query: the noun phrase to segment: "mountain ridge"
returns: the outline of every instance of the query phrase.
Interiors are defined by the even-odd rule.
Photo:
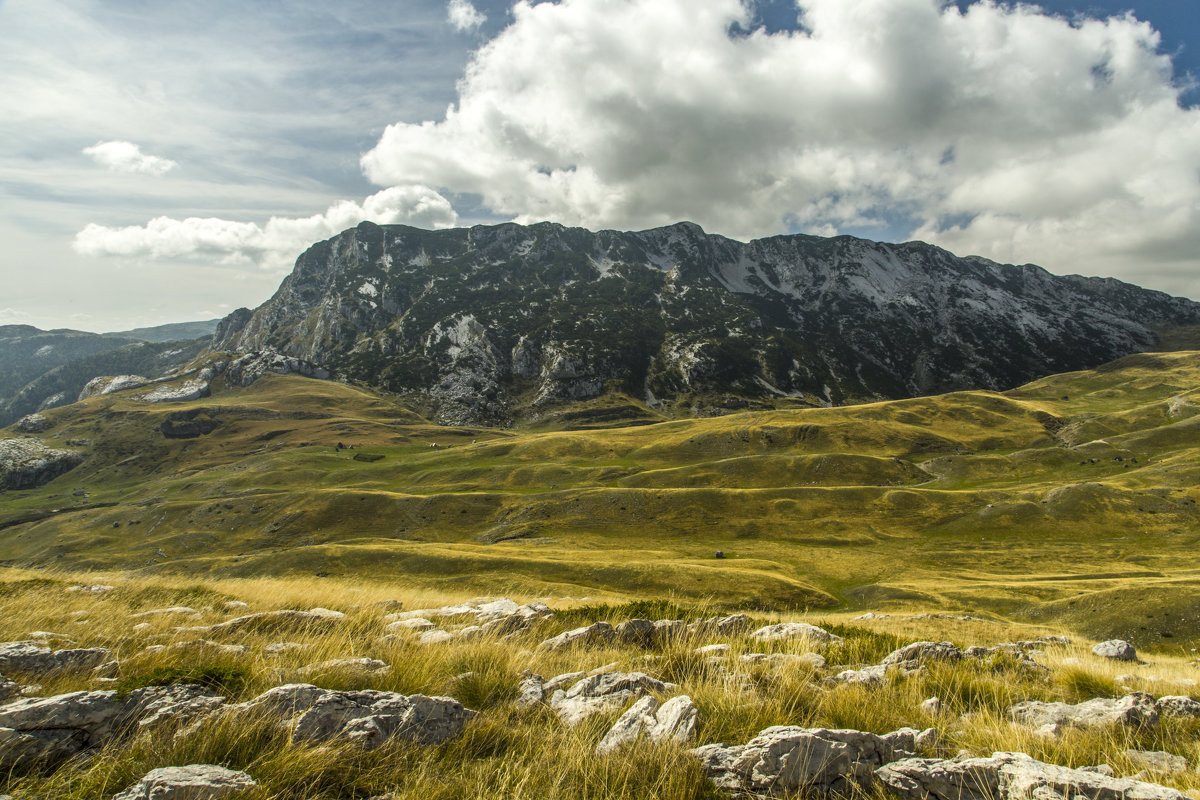
[[[744,408],[812,406],[925,395],[961,389],[1007,389],[1047,374],[1086,368],[1159,346],[1162,331],[1200,323],[1200,303],[1110,279],[1054,275],[1035,265],[1002,265],[977,256],[961,258],[922,241],[887,245],[853,237],[775,236],[744,243],[707,233],[691,222],[637,232],[591,231],[548,223],[498,225],[428,231],[406,226],[364,223],[307,249],[270,299],[253,311],[242,308],[220,321],[213,348],[238,352],[268,350],[318,363],[341,378],[399,393],[442,423],[504,425],[536,419],[558,407],[611,394],[633,397],[668,416],[720,413]]]

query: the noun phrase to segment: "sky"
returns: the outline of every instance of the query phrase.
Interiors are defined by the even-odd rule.
[[[1055,273],[1109,276],[1200,300],[1200,19],[1195,0],[1051,0],[1035,5],[982,0],[377,0],[259,2],[236,0],[0,0],[0,322],[106,331],[221,316],[266,300],[306,246],[365,220],[438,228],[513,220],[635,230],[686,220],[740,240],[783,233],[848,234],[885,241],[923,239],[960,254],[1043,266]]]

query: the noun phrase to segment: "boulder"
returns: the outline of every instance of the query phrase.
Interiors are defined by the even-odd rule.
[[[542,642],[538,648],[552,651],[581,646],[589,646],[608,643],[613,640],[615,633],[613,626],[606,622],[597,622],[591,625],[570,630]]]
[[[455,639],[454,635],[446,631],[438,629],[433,629],[421,633],[418,642],[423,645],[428,645],[445,643],[453,641]]]
[[[549,703],[564,723],[570,726],[576,725],[595,714],[617,709],[630,701],[652,692],[665,693],[677,688],[674,684],[665,683],[642,673],[607,672],[581,679],[565,690],[558,689],[553,692]]]
[[[596,747],[596,753],[601,754],[610,752],[643,736],[653,741],[674,741],[683,744],[693,736],[697,721],[698,711],[688,695],[680,695],[662,704],[653,696],[644,696],[621,716]]]
[[[614,629],[614,637],[620,644],[640,646],[649,646],[656,641],[654,621],[647,619],[630,619],[617,624]]]
[[[989,758],[969,758],[950,760],[919,758],[900,760],[882,767],[874,773],[882,783],[905,800],[1080,800],[1184,800],[1187,796],[1173,789],[1143,782],[1106,776],[1100,772],[1069,768],[1040,762],[1023,753],[995,753]]]
[[[1118,699],[1098,698],[1074,705],[1056,702],[1026,701],[1010,707],[1009,715],[1015,721],[1037,729],[1040,734],[1056,735],[1068,727],[1090,728],[1111,725],[1121,725],[1132,728],[1151,727],[1157,724],[1159,716],[1153,696],[1141,692],[1136,692]]]
[[[0,673],[22,673],[40,675],[75,673],[87,672],[112,659],[110,650],[102,648],[70,649],[53,651],[49,648],[28,642],[10,642],[0,644]]]
[[[258,786],[246,772],[236,771],[213,765],[204,764],[178,767],[166,767],[153,770],[146,775],[134,786],[115,796],[112,800],[218,800],[235,795]]]
[[[537,706],[544,701],[545,691],[545,681],[541,675],[529,673],[518,683],[517,696],[515,703],[518,707],[528,708]]]
[[[886,677],[889,667],[882,665],[872,665],[859,669],[853,669],[841,671],[837,674],[825,679],[829,683],[838,684],[840,683],[870,685],[882,683]]]
[[[805,623],[787,622],[762,627],[750,634],[753,639],[760,641],[779,641],[803,638],[821,644],[836,644],[845,641],[840,637],[832,634],[819,627]]]
[[[230,714],[272,718],[290,730],[294,740],[305,742],[345,741],[356,743],[368,749],[375,749],[393,737],[423,745],[435,745],[456,737],[477,712],[465,708],[453,698],[401,694],[373,690],[333,691],[306,684],[291,684],[275,688],[245,703],[227,707]]]
[[[764,730],[744,745],[710,744],[692,751],[700,759],[707,775],[717,787],[733,792],[761,795],[783,793],[845,794],[869,786],[875,769],[896,759],[895,739],[909,743],[907,730],[892,740],[875,734],[852,730],[775,726]]]
[[[1114,639],[1096,644],[1091,650],[1094,654],[1105,658],[1122,661],[1137,661],[1137,656],[1136,651],[1133,645],[1126,641],[1117,639]]]
[[[884,658],[880,663],[884,667],[896,666],[906,669],[911,670],[930,662],[941,661],[953,662],[963,658],[964,654],[959,648],[949,642],[936,642],[923,641],[913,643],[894,651]]]
[[[311,648],[311,644],[300,643],[288,641],[283,641],[270,644],[263,647],[263,651],[266,655],[275,656],[280,656],[286,653],[301,651]]]

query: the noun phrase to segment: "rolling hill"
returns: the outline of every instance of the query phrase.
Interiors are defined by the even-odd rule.
[[[133,389],[46,411],[51,426],[40,439],[83,455],[82,464],[41,488],[0,493],[0,560],[5,566],[114,569],[219,577],[286,575],[362,580],[395,578],[446,591],[494,591],[499,585],[527,595],[702,598],[729,607],[776,609],[957,608],[969,613],[1060,624],[1097,637],[1120,635],[1146,646],[1200,644],[1200,611],[1194,603],[1200,571],[1200,352],[1134,355],[1094,370],[1052,376],[1005,393],[973,391],[844,407],[763,411],[604,429],[605,405],[579,407],[588,430],[507,430],[433,425],[388,396],[341,383],[270,374],[245,388],[214,379],[211,396],[190,403],[142,403]]]

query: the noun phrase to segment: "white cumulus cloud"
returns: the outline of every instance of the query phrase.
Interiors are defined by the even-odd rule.
[[[689,218],[714,231],[742,238],[796,229],[823,232],[899,220],[915,235],[962,252],[1092,274],[1107,273],[1200,297],[1200,111],[1181,107],[1169,57],[1159,52],[1159,34],[1133,16],[1067,20],[1030,5],[980,0],[963,12],[943,0],[798,0],[799,32],[752,31],[749,6],[738,0],[566,0],[555,4],[520,0],[508,28],[477,51],[443,120],[392,124],[362,161],[366,176],[381,185],[414,180],[446,191],[478,194],[488,208],[524,222],[545,219],[594,227],[645,227]]]
[[[82,153],[90,157],[98,164],[116,172],[161,175],[178,166],[176,161],[142,153],[139,145],[126,141],[113,141],[101,142],[83,149]]]
[[[366,220],[382,224],[404,223],[426,228],[451,227],[457,220],[457,215],[446,198],[426,186],[407,185],[390,188],[367,197],[361,204],[345,201],[338,202],[321,214],[303,218],[272,217],[263,225],[217,218],[183,218],[156,217],[142,226],[116,227],[89,224],[75,235],[73,250],[83,255],[175,259],[180,258],[215,257],[224,262],[250,261],[270,269],[285,269],[308,246]]]
[[[447,10],[447,18],[453,27],[460,31],[466,32],[476,30],[486,21],[486,15],[478,10],[469,0],[450,0]]]

